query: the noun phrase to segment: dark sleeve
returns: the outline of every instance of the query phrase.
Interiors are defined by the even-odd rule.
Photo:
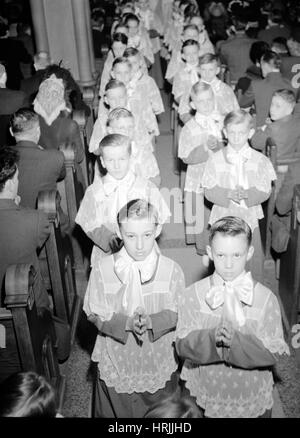
[[[233,335],[232,342],[231,346],[228,352],[228,357],[227,362],[232,365],[236,366],[240,368],[249,369],[253,369],[263,367],[270,367],[274,365],[276,361],[275,355],[265,348],[263,344],[256,336],[252,335],[247,335],[243,334],[236,330]]]
[[[88,237],[98,246],[105,252],[109,252],[111,248],[110,247],[110,243],[111,239],[116,235],[113,233],[107,228],[103,225],[101,227],[97,228],[92,231],[87,232]]]
[[[66,175],[66,171],[64,159],[64,156],[62,152],[58,151],[59,152],[58,159],[58,174],[57,181],[60,181],[64,179]]]
[[[251,106],[255,101],[255,98],[252,84],[250,84],[250,85],[246,91],[241,97],[239,103],[241,108],[247,108]]]
[[[261,204],[265,201],[270,197],[271,191],[268,192],[268,193],[260,191],[254,187],[252,187],[246,190],[248,196],[245,200],[247,207],[250,207]]]
[[[209,156],[208,153],[208,151],[204,150],[203,146],[201,145],[200,145],[193,149],[187,157],[182,159],[183,162],[187,164],[197,164],[202,162],[206,162]]]
[[[291,166],[285,176],[283,183],[278,193],[276,200],[276,208],[279,214],[281,215],[285,215],[289,213],[291,211],[292,207],[292,203],[295,183],[292,172]]]
[[[126,344],[128,338],[129,332],[126,332],[125,327],[126,329],[126,323],[128,318],[126,315],[119,313],[114,313],[112,317],[109,321],[101,321],[99,317],[94,321],[93,321],[101,333],[114,339],[118,341],[123,344]]]
[[[18,47],[17,51],[18,55],[18,60],[23,63],[27,64],[33,61],[31,56],[26,49],[24,45],[21,41],[16,41]]]
[[[258,128],[252,137],[250,141],[253,148],[265,152],[266,144],[266,143],[268,136],[266,132],[261,129]]]
[[[215,186],[212,188],[205,188],[204,194],[207,199],[214,204],[224,207],[228,207],[229,205],[229,201],[230,201],[228,197],[229,189],[226,189],[219,186]]]
[[[217,350],[215,338],[215,329],[205,329],[201,330],[195,330],[193,331],[183,339],[176,338],[176,348],[178,355],[183,358],[188,359],[197,364],[201,364],[203,365],[213,363],[219,363],[223,361],[219,355]]]
[[[84,157],[84,145],[82,144],[79,126],[76,122],[72,120],[71,131],[71,140],[74,144],[75,150],[75,159],[77,163],[81,163],[83,161]]]
[[[47,216],[44,212],[38,211],[37,226],[37,241],[36,245],[39,249],[44,243],[48,237],[50,233],[51,229],[51,225],[49,220]]]
[[[152,329],[148,331],[149,338],[150,342],[154,342],[163,336],[176,328],[178,317],[177,313],[170,310],[163,310],[163,311],[150,315],[152,323]]]

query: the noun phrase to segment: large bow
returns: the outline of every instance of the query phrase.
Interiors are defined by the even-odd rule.
[[[199,65],[192,65],[187,63],[185,67],[185,71],[190,75],[190,78],[192,86],[199,81],[198,66]]]
[[[247,145],[237,152],[230,146],[227,146],[227,152],[226,157],[229,163],[232,164],[230,171],[231,176],[233,181],[232,188],[239,186],[247,190],[249,186],[245,165],[247,161],[251,158],[251,148]],[[240,205],[245,207],[246,205],[243,199]]]
[[[214,136],[220,140],[222,139],[222,135],[221,133],[223,125],[223,121],[221,116],[220,115],[220,114],[215,111],[213,111],[213,113],[207,116],[201,114],[197,112],[196,112],[195,116],[195,120],[200,127],[209,134]]]
[[[142,292],[141,284],[150,280],[153,276],[156,268],[159,250],[156,244],[149,255],[142,261],[136,261],[131,258],[124,247],[121,250],[117,255],[114,267],[115,272],[119,279],[125,286],[125,291],[122,300],[122,307],[128,316],[132,316],[137,308],[138,307],[145,307]]]
[[[253,300],[253,281],[250,271],[244,275],[239,277],[231,282],[227,281],[220,285],[212,286],[205,297],[206,302],[213,310],[223,305],[223,317],[240,327],[244,325],[246,320],[241,302],[251,307]]]

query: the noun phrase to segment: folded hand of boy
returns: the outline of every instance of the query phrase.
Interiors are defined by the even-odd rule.
[[[239,200],[245,199],[248,198],[247,189],[246,191],[243,187],[239,186],[238,188],[238,192]]]
[[[223,320],[220,324],[216,329],[215,334],[216,346],[219,347],[223,347],[230,348],[234,332],[233,326],[232,325],[229,321]]]
[[[240,203],[239,190],[238,188],[234,189],[229,189],[227,197],[237,203]]]
[[[211,135],[209,135],[207,141],[207,147],[211,150],[217,149],[218,147],[218,140],[215,136]]]

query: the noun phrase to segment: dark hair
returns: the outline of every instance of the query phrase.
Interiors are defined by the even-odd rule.
[[[140,21],[136,14],[130,13],[126,13],[128,14],[124,14],[127,16],[124,16],[124,20],[123,20],[126,25],[128,25],[128,22],[132,20],[137,21],[135,22],[140,23]]]
[[[200,418],[203,416],[200,410],[196,404],[191,398],[187,397],[171,396],[154,404],[145,414],[144,418]]]
[[[113,89],[121,87],[126,89],[126,88],[124,83],[120,81],[115,79],[112,79],[106,84],[105,89],[105,93],[110,90]]]
[[[207,53],[205,54],[199,58],[199,65],[202,65],[211,63],[216,62],[219,67],[220,67],[221,63],[220,58],[216,55],[211,53]]]
[[[115,42],[120,42],[125,45],[127,46],[128,42],[128,36],[123,33],[119,32],[115,32],[112,37],[112,45],[114,41]]]
[[[199,30],[197,26],[193,24],[188,24],[186,25],[185,25],[183,29],[183,33],[187,30],[191,29],[197,31],[199,34]]]
[[[0,417],[56,417],[56,409],[55,392],[51,385],[46,380],[43,376],[40,376],[34,372],[19,372],[8,377],[0,386]]]
[[[100,141],[99,148],[100,156],[103,156],[103,151],[106,147],[110,147],[127,146],[129,154],[131,154],[131,143],[130,138],[126,136],[121,134],[108,134]]]
[[[242,219],[238,217],[232,216],[223,217],[212,224],[209,233],[209,244],[211,245],[216,234],[220,233],[225,236],[235,236],[243,234],[245,235],[249,247],[252,241],[252,232],[250,226]]]
[[[13,148],[8,146],[2,146],[4,147],[0,147],[0,193],[2,192],[5,184],[9,179],[12,179],[15,174],[17,170],[17,166],[19,158],[19,155],[16,149]]]
[[[252,44],[250,49],[249,56],[254,65],[255,64],[258,62],[260,62],[261,58],[266,51],[270,50],[270,48],[269,44],[263,41],[257,41]]]
[[[240,124],[246,122],[248,123],[249,127],[249,129],[253,128],[254,123],[253,120],[252,116],[247,111],[243,109],[238,109],[240,110],[235,110],[228,113],[224,119],[224,129],[228,129],[226,128],[231,124]]]
[[[197,46],[199,49],[200,47],[199,43],[195,40],[191,39],[189,39],[183,42],[181,52],[183,52],[183,49],[186,47],[193,46]]]
[[[130,67],[131,69],[131,65],[129,61],[126,57],[122,56],[115,58],[112,65],[112,69],[114,69],[114,67],[118,64],[128,64]]]
[[[10,126],[12,131],[14,135],[28,131],[29,131],[34,127],[39,124],[39,118],[37,114],[32,110],[28,108],[21,108],[21,109],[15,112],[11,118],[10,122]]]
[[[127,58],[135,56],[140,55],[140,51],[137,49],[133,47],[130,47],[126,48],[123,54],[123,57]]]
[[[292,105],[295,105],[296,103],[296,99],[294,94],[293,91],[286,89],[281,89],[274,92],[273,96],[278,96],[282,98],[283,100]]]
[[[119,227],[121,223],[131,218],[137,218],[141,219],[150,218],[150,217],[155,219],[155,223],[158,224],[158,213],[155,207],[150,203],[144,199],[135,199],[130,201],[118,211],[117,220]]]
[[[282,61],[279,55],[271,50],[267,50],[262,56],[261,61],[266,63],[276,69],[280,69],[282,62]]]
[[[272,46],[277,46],[282,50],[287,53],[289,52],[287,44],[287,39],[283,37],[277,37],[272,40]]]

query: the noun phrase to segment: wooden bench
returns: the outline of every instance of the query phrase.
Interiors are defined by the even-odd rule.
[[[0,322],[1,332],[5,331],[5,338],[6,344],[5,348],[0,348],[0,381],[15,372],[24,371],[34,371],[46,377],[56,390],[59,408],[62,407],[65,385],[65,379],[60,373],[56,352],[57,345],[54,325],[50,313],[46,311],[42,317],[38,315],[35,302],[35,269],[29,264],[20,264],[16,265],[12,265],[7,268],[5,279],[5,308],[0,308]]]
[[[52,225],[50,235],[45,244],[46,254],[54,308],[54,314],[70,325],[71,345],[74,342],[77,325],[81,308],[81,300],[76,291],[74,272],[72,268],[71,255],[66,252],[61,235],[60,228],[58,211],[59,199],[59,193],[56,191],[44,191],[39,193],[38,200],[38,209],[46,213]]]
[[[288,321],[292,325],[300,322],[300,301],[299,297],[300,293],[300,185],[295,185],[291,218],[290,238],[286,252],[282,253],[280,261],[279,295],[283,304]]]
[[[92,170],[92,157],[88,149],[89,141],[90,140],[88,126],[89,128],[88,119],[85,114],[84,110],[74,110],[72,116],[73,120],[78,124],[80,132],[81,140],[83,146],[84,152],[84,159],[80,164],[83,173],[86,186],[90,185],[92,182],[93,173],[92,175],[93,168]]]

